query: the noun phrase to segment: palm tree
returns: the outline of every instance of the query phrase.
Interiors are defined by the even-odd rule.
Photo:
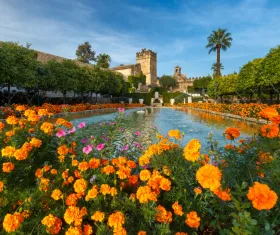
[[[218,28],[217,32],[213,30],[211,35],[207,38],[208,42],[206,48],[210,48],[209,53],[209,54],[212,52],[216,52],[217,50],[217,63],[216,61],[217,67],[217,76],[219,76],[221,75],[220,66],[221,65],[220,60],[220,49],[221,49],[225,51],[231,46],[231,42],[232,40],[231,35],[226,29],[222,29]]]
[[[217,63],[213,63],[212,68],[211,66],[211,70],[213,70],[213,77],[217,77],[217,70],[218,72],[217,67]],[[224,67],[221,62],[220,66],[220,70],[223,70],[224,68]]]
[[[103,53],[105,54],[100,54],[98,55],[96,60],[97,64],[97,66],[99,66],[103,68],[109,68],[111,60],[111,59],[110,55]]]

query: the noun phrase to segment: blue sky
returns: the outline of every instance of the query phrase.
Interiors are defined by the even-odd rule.
[[[158,53],[158,76],[165,74],[172,74],[176,65],[182,66],[182,72],[189,77],[211,74],[210,69],[216,58],[215,54],[208,55],[208,50],[204,47],[207,43],[207,38],[211,32],[219,27],[228,29],[232,34],[233,40],[231,48],[221,54],[221,61],[225,68],[222,74],[227,74],[236,71],[245,63],[255,58],[265,56],[269,49],[280,44],[280,0],[275,0],[147,0],[0,0],[0,41],[19,41],[23,46],[28,42],[32,44],[32,48],[38,50],[68,58],[75,58],[75,51],[78,45],[86,41],[90,42],[94,50],[98,53],[109,53],[112,58],[112,66],[135,63],[135,53],[143,48],[151,49]]]

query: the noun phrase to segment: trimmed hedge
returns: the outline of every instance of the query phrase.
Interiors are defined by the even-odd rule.
[[[152,95],[154,94],[148,93],[128,93],[124,95],[127,96],[125,97],[131,98],[133,99],[133,103],[139,103],[139,99],[144,99],[144,104],[149,105],[151,104],[151,98],[155,97]]]
[[[175,98],[179,96],[183,93],[179,92],[164,92],[163,95],[163,102],[166,103],[170,103],[170,99],[177,99]]]
[[[128,83],[130,83],[130,87],[132,87],[132,83],[137,89],[139,83],[142,83],[144,86],[146,83],[146,76],[142,74],[140,74],[136,76],[131,76],[133,75],[128,76]]]
[[[155,92],[159,92],[160,96],[161,95],[165,92],[169,91],[168,90],[166,87],[152,87],[150,91],[150,93],[155,94]]]

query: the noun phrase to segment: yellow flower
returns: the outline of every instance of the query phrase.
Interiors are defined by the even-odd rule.
[[[103,221],[105,217],[105,213],[104,212],[96,211],[91,217],[91,219],[97,222],[102,222]]]
[[[201,144],[200,144],[199,140],[195,139],[192,139],[186,146],[184,149],[184,156],[186,160],[193,162],[197,161],[199,159],[200,153]]]
[[[207,164],[198,169],[198,170],[196,173],[196,178],[197,180],[203,188],[208,188],[212,191],[220,187],[221,183],[220,183],[222,175],[218,167],[211,165]]]
[[[181,135],[179,130],[171,130],[168,132],[168,136],[172,138],[173,137],[176,139],[181,139]]]
[[[63,199],[61,198],[63,197],[62,193],[59,189],[56,189],[52,192],[51,197],[55,200]]]

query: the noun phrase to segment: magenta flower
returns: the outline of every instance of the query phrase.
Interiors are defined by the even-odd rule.
[[[66,135],[66,132],[65,131],[61,129],[62,130],[59,130],[56,134],[56,136],[60,138]]]
[[[121,150],[124,151],[128,150],[129,149],[129,145],[128,144],[124,146],[123,146]]]
[[[83,151],[85,154],[89,154],[92,150],[92,146],[91,145],[87,145],[87,146],[83,148]]]
[[[122,113],[124,113],[125,109],[126,108],[118,108],[118,111]]]
[[[85,122],[81,122],[78,126],[80,129],[85,127],[86,126]]]
[[[140,136],[141,134],[141,132],[137,131],[135,133],[136,136]]]
[[[102,144],[98,144],[96,148],[99,152],[100,151],[105,147],[105,144],[103,142]]]
[[[136,148],[140,148],[141,146],[141,144],[137,142],[134,143],[136,144],[134,144]]]
[[[92,140],[96,137],[92,136],[91,135],[90,140]]]
[[[76,127],[74,127],[68,131],[68,134],[74,133],[76,131]]]

